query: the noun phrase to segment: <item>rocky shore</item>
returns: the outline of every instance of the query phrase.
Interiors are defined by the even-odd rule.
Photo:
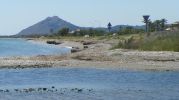
[[[51,93],[57,92],[61,92],[59,93],[64,94],[65,91],[76,92],[76,93],[80,93],[84,91],[92,92],[94,90],[92,89],[77,88],[57,88],[54,86],[50,87],[47,87],[49,88],[45,87],[33,88],[29,88],[15,89],[0,89],[0,93],[14,93],[12,92],[21,93],[26,93],[41,92],[53,92]]]
[[[131,50],[119,49],[111,50],[112,46],[116,45],[119,41],[111,40],[101,40],[97,41],[91,40],[81,41],[77,41],[61,40],[57,45],[61,47],[71,47],[73,51],[73,53],[64,55],[60,55],[48,56],[41,55],[33,57],[0,57],[0,68],[35,68],[56,67],[70,67],[91,68],[114,68],[121,69],[142,70],[146,70],[157,71],[155,70],[164,71],[178,71],[179,69],[179,52],[172,52],[164,51],[160,52],[150,51],[145,51]],[[28,40],[35,43],[47,43],[48,39],[37,39],[33,40]]]

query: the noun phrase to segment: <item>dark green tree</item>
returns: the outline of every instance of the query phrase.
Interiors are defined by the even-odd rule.
[[[112,26],[113,25],[109,22],[107,26],[108,27],[108,31],[111,32]]]
[[[158,31],[162,30],[161,29],[161,20],[156,20],[153,22],[155,26],[155,30]]]
[[[151,20],[148,20],[148,28],[149,32],[160,31],[164,31],[166,27],[167,20],[166,19],[162,19],[160,20],[156,20],[152,22]]]
[[[164,31],[166,27],[167,20],[163,18],[162,20],[161,18],[161,30]]]
[[[61,28],[63,29],[59,30],[57,34],[61,36],[67,36],[69,32],[69,28]]]
[[[143,22],[146,24],[146,32],[148,32],[148,24],[150,15],[149,17],[149,15],[145,15],[143,16],[144,20]]]
[[[156,26],[155,23],[150,20],[148,23],[149,31],[150,32],[154,32],[156,30]]]

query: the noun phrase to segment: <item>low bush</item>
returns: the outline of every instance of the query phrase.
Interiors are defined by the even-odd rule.
[[[117,46],[113,47],[114,49],[117,48],[134,49],[149,51],[174,51],[179,52],[179,32],[161,32],[157,33],[152,33],[149,35],[141,35],[137,37],[133,37],[133,36],[130,38],[126,40],[122,41],[119,42]]]

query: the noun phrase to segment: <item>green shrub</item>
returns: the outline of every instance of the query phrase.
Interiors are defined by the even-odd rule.
[[[116,48],[120,48],[131,49],[135,49],[149,51],[174,51],[179,52],[179,32],[161,32],[159,33],[154,33],[148,36],[141,35],[137,37],[133,36],[131,38],[124,40],[126,42],[122,42],[120,41],[117,46],[113,47]]]

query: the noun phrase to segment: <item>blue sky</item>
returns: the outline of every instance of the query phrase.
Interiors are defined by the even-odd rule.
[[[40,21],[49,16],[59,16],[59,17],[72,23],[79,26],[96,27],[106,27],[107,22],[111,22],[113,26],[116,25],[122,24],[131,25],[142,25],[142,15],[147,14],[151,15],[152,20],[164,18],[168,19],[168,22],[171,23],[179,20],[179,14],[177,10],[179,10],[179,0],[0,0],[0,35],[6,35],[15,34],[22,30],[23,29]]]

